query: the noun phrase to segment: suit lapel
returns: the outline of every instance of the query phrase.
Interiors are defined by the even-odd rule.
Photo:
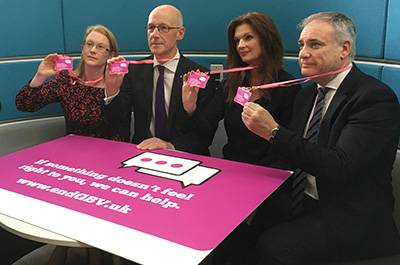
[[[175,112],[178,108],[178,104],[182,104],[182,83],[183,85],[182,79],[184,74],[189,71],[188,67],[187,60],[181,53],[180,55],[180,59],[177,66],[176,70],[172,87],[168,117],[168,124],[170,125],[172,117],[174,116]],[[167,127],[170,128],[170,126]]]
[[[294,128],[299,135],[303,136],[306,124],[309,118],[315,100],[316,94],[316,85],[315,83],[305,88],[304,88],[302,92],[296,100],[297,101],[299,106],[296,111],[296,115],[295,113],[296,118],[293,120]]]
[[[147,112],[147,122],[150,127],[150,124],[153,112],[152,104],[153,100],[153,77],[154,75],[153,64],[144,64],[143,77],[142,75],[143,80],[142,85],[143,83],[143,90]]]
[[[318,139],[318,145],[327,146],[329,138],[329,133],[336,117],[337,117],[337,113],[341,110],[341,107],[348,97],[354,88],[354,85],[360,74],[360,71],[354,64],[352,69],[343,81],[339,87],[330,104],[325,114],[321,124]]]

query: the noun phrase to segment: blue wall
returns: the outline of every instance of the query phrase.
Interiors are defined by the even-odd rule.
[[[148,53],[146,33],[144,27],[147,23],[148,14],[154,7],[167,2],[155,0],[116,0],[112,1],[100,0],[8,0],[1,4],[0,13],[0,35],[0,100],[3,106],[0,112],[0,121],[31,116],[60,112],[59,106],[55,104],[35,113],[21,113],[15,109],[14,101],[15,95],[33,76],[41,60],[21,61],[20,57],[33,56],[42,56],[55,52],[65,54],[79,53],[82,40],[86,27],[95,24],[103,24],[112,30],[118,41],[120,52]],[[167,3],[173,4],[181,10],[184,16],[184,25],[187,30],[184,38],[179,45],[181,51],[201,53],[206,52],[226,52],[227,43],[226,30],[230,20],[246,12],[260,10],[271,16],[281,33],[286,53],[298,54],[297,40],[300,30],[295,26],[305,17],[313,13],[323,11],[339,11],[352,18],[357,28],[357,57],[393,61],[400,64],[400,32],[397,27],[400,23],[400,0],[322,0],[318,1],[312,0],[249,1],[229,0],[220,1],[204,0],[198,3],[185,0],[172,0]],[[400,69],[389,65],[367,65],[360,65],[363,70],[391,85],[394,90],[398,90],[396,86],[400,83]],[[208,67],[210,63],[224,63],[223,58],[207,56],[199,57],[191,56],[194,60]],[[301,75],[295,59],[288,59],[288,68],[296,77]]]
[[[246,12],[260,10],[272,17],[281,33],[286,51],[292,53],[298,51],[297,42],[299,31],[296,27],[300,20],[309,14],[321,11],[336,11],[344,13],[353,19],[358,30],[357,41],[358,45],[357,56],[364,57],[394,59],[400,59],[398,51],[400,38],[397,27],[400,23],[400,0],[335,0],[322,0],[318,1],[312,0],[248,1],[243,6],[243,1],[235,0],[224,1],[204,0],[197,5],[190,1],[184,0],[174,0],[169,2],[178,7],[184,15],[184,24],[187,29],[186,36],[180,44],[180,49],[188,51],[226,51],[227,44],[226,35],[226,29],[230,20]],[[138,51],[148,51],[145,27],[149,12],[157,5],[165,3],[164,1],[133,0],[39,0],[35,1],[25,0],[10,0],[1,6],[0,15],[1,25],[10,25],[0,27],[1,41],[0,57],[5,57],[35,55],[43,55],[54,52],[67,53],[76,53],[80,51],[80,47],[85,29],[88,25],[103,24],[110,28],[117,37],[121,51],[125,52]]]

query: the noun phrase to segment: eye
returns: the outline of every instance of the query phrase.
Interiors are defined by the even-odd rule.
[[[168,31],[169,29],[170,28],[166,25],[161,25],[158,27],[160,27],[162,31]]]
[[[102,45],[98,45],[98,47],[97,45],[98,49],[103,50],[101,49],[105,49],[106,48]]]
[[[87,42],[86,45],[88,48],[91,48],[95,45],[93,43],[89,42]]]
[[[154,31],[155,27],[154,25],[149,25],[147,26],[148,30],[153,31]]]
[[[311,47],[314,48],[318,48],[322,45],[320,43],[314,42],[312,44],[311,42]]]
[[[244,38],[247,40],[249,40],[253,39],[253,36],[252,35],[248,35]]]

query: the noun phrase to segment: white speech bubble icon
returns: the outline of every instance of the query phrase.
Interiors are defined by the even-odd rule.
[[[175,175],[180,175],[191,169],[202,162],[199,161],[183,158],[166,155],[153,153],[149,152],[144,152],[134,157],[129,159],[122,162],[123,168],[128,167],[133,167],[146,168],[148,169]]]
[[[196,166],[194,168],[179,176],[152,170],[141,168],[138,169],[137,172],[155,176],[177,181],[181,182],[182,189],[192,185],[201,185],[209,179],[219,173],[221,171],[218,169],[201,166]]]

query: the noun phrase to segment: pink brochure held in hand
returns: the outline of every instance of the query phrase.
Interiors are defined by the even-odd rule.
[[[209,78],[209,76],[207,75],[192,73],[191,73],[188,79],[187,84],[194,86],[200,87],[201,88],[205,88],[208,80]]]
[[[111,67],[110,72],[111,74],[122,73],[128,73],[128,70],[129,62],[125,61],[121,62],[115,62],[111,63]]]
[[[73,58],[69,57],[62,57],[64,58],[60,58],[56,59],[55,65],[55,69],[58,70],[71,69],[72,71],[73,67]]]
[[[243,106],[244,106],[245,103],[248,102],[252,94],[246,87],[238,87],[237,93],[234,99],[234,101],[238,103]]]

